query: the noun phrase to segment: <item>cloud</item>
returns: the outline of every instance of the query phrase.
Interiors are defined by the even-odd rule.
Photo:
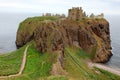
[[[44,12],[43,13],[49,12],[54,13],[67,13],[67,9],[71,8],[72,7],[78,7],[82,6],[83,8],[88,14],[94,12],[92,13],[99,14],[97,13],[113,14],[120,14],[120,7],[119,3],[120,5],[120,0],[103,0],[105,1],[101,0],[0,0],[0,10],[3,10],[4,8],[4,12],[6,10],[10,11],[11,10],[22,12],[22,11],[31,12],[42,12],[40,13]]]
[[[120,0],[105,0],[107,1],[118,2],[120,2]]]

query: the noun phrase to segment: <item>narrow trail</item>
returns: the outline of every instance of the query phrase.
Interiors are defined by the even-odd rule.
[[[19,72],[16,74],[14,74],[6,76],[0,76],[0,79],[3,78],[15,77],[21,75],[22,74],[25,67],[27,54],[27,51],[29,47],[29,46],[28,44],[26,48],[25,48],[23,57],[21,66]]]
[[[88,62],[88,66],[92,68],[92,67],[96,67],[107,71],[117,75],[120,76],[120,70],[112,68],[108,66],[98,63],[96,63]]]

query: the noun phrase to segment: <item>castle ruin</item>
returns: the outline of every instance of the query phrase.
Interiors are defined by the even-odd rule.
[[[104,14],[102,12],[100,15],[96,15],[96,17],[93,13],[88,17],[85,12],[85,11],[82,10],[82,7],[78,8],[80,7],[72,7],[72,9],[69,9],[68,14],[68,19],[71,20],[75,20],[76,21],[84,19],[82,18],[86,18],[99,19],[104,18]]]
[[[66,17],[65,14],[58,14],[46,13],[44,14],[43,12],[42,16],[50,16],[48,17],[53,16],[59,18],[65,18]]]
[[[87,12],[83,11],[82,7],[72,7],[72,9],[69,9],[68,12],[68,17],[66,18],[65,14],[54,14],[48,13],[44,14],[43,12],[42,16],[52,16],[63,19],[64,20],[65,19],[77,21],[84,19],[87,19],[85,18],[90,19],[100,19],[104,18],[104,14],[102,13],[98,15],[94,15],[93,12],[90,16],[86,15],[86,13]]]
[[[98,19],[104,18],[104,14],[102,12],[100,15],[96,15],[96,16],[92,13],[90,16],[90,18],[95,19],[97,18]]]
[[[83,13],[82,7],[78,8],[80,7],[74,7],[71,9],[69,9],[68,14],[68,19],[71,20],[80,20],[85,17],[86,17],[86,13],[84,11]]]

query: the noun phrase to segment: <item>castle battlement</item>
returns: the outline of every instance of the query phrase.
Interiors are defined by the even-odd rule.
[[[79,9],[79,7],[72,7],[72,9]]]

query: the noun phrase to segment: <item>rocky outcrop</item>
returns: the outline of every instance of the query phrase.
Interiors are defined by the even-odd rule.
[[[33,28],[32,32],[29,32],[29,28],[28,27],[32,28],[33,26],[31,26],[32,24],[28,26],[24,26],[24,30],[26,31],[22,31],[22,33],[18,30],[17,38],[16,43],[18,46],[22,46],[26,43],[31,40],[34,40],[35,46],[38,51],[43,53],[47,51],[50,52],[58,50],[63,50],[64,52],[64,48],[67,46],[70,46],[77,45],[84,50],[89,54],[93,54],[93,50],[96,49],[96,51],[93,60],[95,62],[104,62],[108,61],[111,55],[112,55],[111,50],[110,39],[109,24],[105,19],[101,19],[97,20],[96,19],[92,19],[77,21],[68,20],[66,19],[67,20],[54,21],[44,22],[46,21],[41,22],[35,26],[34,24],[34,30]],[[28,24],[30,23],[25,23]]]
[[[36,48],[39,52],[43,53],[48,52],[52,53],[54,51],[59,51],[59,50],[64,53],[64,51],[65,47],[69,46],[70,47],[75,46],[80,48],[87,52],[90,55],[92,55],[92,60],[95,62],[104,62],[108,61],[111,55],[112,55],[111,50],[111,46],[109,24],[104,18],[93,18],[78,16],[80,17],[80,21],[79,19],[73,19],[70,17],[77,17],[78,13],[73,11],[77,8],[72,8],[73,12],[72,11],[71,15],[69,14],[70,19],[68,18],[64,18],[60,19],[50,16],[37,17],[33,18],[29,18],[22,22],[17,32],[16,44],[18,48],[24,45],[28,42],[32,40],[33,40]],[[78,10],[79,12],[79,9]],[[74,15],[75,14],[77,15]]]
[[[96,26],[91,26],[92,31],[95,33],[96,37],[95,36],[98,45],[96,54],[94,58],[94,61],[97,62],[104,62],[108,61],[111,55],[112,55],[111,50],[111,43],[110,38],[110,34],[109,30],[110,32],[109,27],[109,23],[106,21],[107,22],[103,21],[105,22],[101,21],[103,22],[98,21],[98,25]]]
[[[63,38],[60,32],[56,26],[56,23],[55,22],[51,22],[45,23],[47,22],[42,22],[41,25],[36,28],[34,32],[34,37],[35,45],[38,51],[43,53],[47,51],[50,52],[48,51],[52,52],[50,51],[55,51],[60,49],[63,48]]]
[[[29,19],[26,19],[26,20],[21,23],[20,23],[17,33],[16,41],[16,45],[18,48],[23,46],[24,45],[28,42],[32,40],[33,38],[33,32],[35,28],[36,30],[37,24],[36,26],[34,25],[39,23],[35,22],[29,21]]]
[[[40,26],[42,21],[47,22],[54,20],[57,20],[58,18],[54,16],[39,16],[41,17],[28,18],[24,20],[24,21],[20,23],[17,33],[16,41],[16,45],[18,48],[23,46],[24,45],[28,42],[32,40],[33,40],[33,33],[36,28],[36,27]]]
[[[57,51],[56,55],[57,54],[58,55],[56,61],[56,63],[54,63],[52,68],[51,73],[53,75],[67,75],[68,73],[63,69],[64,65],[64,56],[62,51],[61,50]]]

